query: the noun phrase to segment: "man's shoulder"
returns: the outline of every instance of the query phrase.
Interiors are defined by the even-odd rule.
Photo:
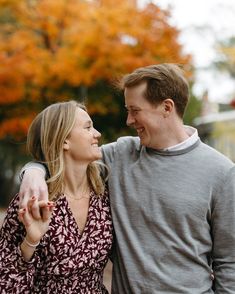
[[[114,142],[107,144],[102,145],[103,152],[104,151],[106,151],[110,149],[114,149],[117,151],[122,150],[120,151],[129,150],[140,150],[140,141],[138,137],[126,136],[122,137],[120,137]]]
[[[140,141],[138,137],[137,137],[125,136],[127,137],[122,137],[118,138],[116,142],[111,143],[102,145],[102,148],[103,160],[105,164],[109,165],[113,162],[117,162],[123,161],[121,162],[128,160],[129,157],[130,159],[130,155],[133,154],[137,153],[140,149]]]
[[[140,149],[140,141],[139,137],[125,136],[126,137],[121,137],[117,139],[117,143],[118,147],[123,148],[134,148],[138,150]]]
[[[205,161],[205,163],[209,161],[212,165],[217,166],[223,166],[229,168],[230,168],[234,166],[234,162],[229,158],[223,154],[219,151],[212,147],[202,142],[201,142],[200,146],[199,144],[201,151],[201,155],[202,155],[201,159]]]

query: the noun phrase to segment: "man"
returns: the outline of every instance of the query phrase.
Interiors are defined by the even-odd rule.
[[[138,137],[121,137],[116,142],[102,146],[104,162],[110,167],[109,186],[112,214],[116,237],[113,258],[113,270],[112,293],[125,294],[163,294],[188,293],[192,294],[213,293],[235,293],[235,166],[228,158],[201,142],[195,129],[183,125],[183,117],[189,94],[187,82],[178,66],[171,64],[160,64],[141,68],[122,78],[122,88],[124,89],[125,103],[128,113],[127,124],[136,129]],[[26,170],[20,193],[26,199],[33,194],[43,198],[47,197],[41,171],[31,169]]]

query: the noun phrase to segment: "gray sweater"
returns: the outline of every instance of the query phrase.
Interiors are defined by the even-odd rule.
[[[227,158],[215,150],[198,140],[195,144],[184,150],[176,151],[158,151],[141,147],[138,138],[130,137],[124,137],[113,143],[102,146],[105,163],[110,167],[109,188],[112,214],[116,237],[113,258],[113,270],[112,293],[125,294],[167,294],[186,293],[191,294],[214,293],[235,293],[235,171],[234,164]],[[215,276],[214,283],[212,279],[212,269]],[[211,290],[213,282],[216,290]]]

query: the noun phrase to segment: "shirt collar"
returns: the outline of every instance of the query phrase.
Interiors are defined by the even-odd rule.
[[[184,149],[193,145],[198,139],[199,138],[197,129],[193,128],[193,127],[185,125],[185,127],[184,125],[185,130],[189,136],[187,139],[182,142],[164,149],[162,150],[167,151],[176,151]]]

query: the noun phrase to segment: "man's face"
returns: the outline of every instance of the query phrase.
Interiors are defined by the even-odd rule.
[[[132,127],[136,129],[138,135],[141,141],[141,145],[152,148],[157,149],[161,149],[164,144],[163,140],[165,140],[165,132],[164,111],[163,102],[156,106],[149,103],[144,97],[144,92],[146,88],[146,81],[138,85],[129,88],[125,88],[124,94],[125,96],[125,105],[127,109],[128,113],[127,120],[127,125]]]

